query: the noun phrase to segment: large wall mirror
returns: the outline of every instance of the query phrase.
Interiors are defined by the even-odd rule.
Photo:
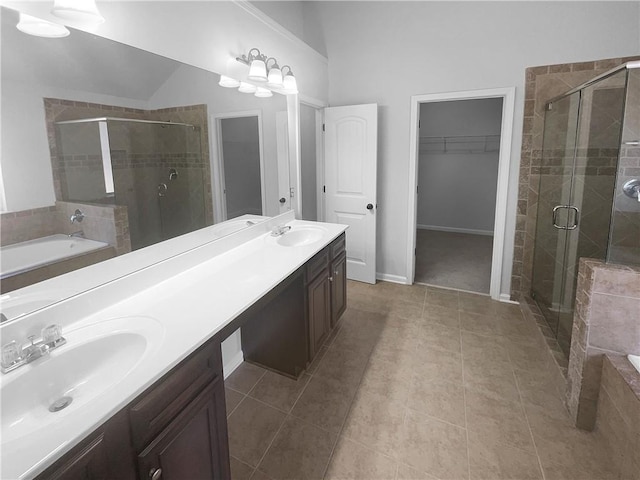
[[[1,219],[2,320],[14,318],[80,292],[75,287],[43,298],[32,297],[33,287],[54,276],[208,227],[206,241],[211,241],[291,208],[289,181],[287,97],[276,93],[266,99],[219,86],[219,75],[98,36],[72,29],[69,37],[52,39],[27,35],[17,30],[18,12],[1,7],[1,115],[2,152],[1,163],[2,206]],[[63,258],[58,258],[57,250],[63,250]],[[65,256],[70,249],[75,255]]]

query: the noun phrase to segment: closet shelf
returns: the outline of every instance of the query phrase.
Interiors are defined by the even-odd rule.
[[[443,154],[454,153],[466,153],[470,154],[498,152],[500,144],[500,135],[483,135],[479,136],[437,136],[439,137],[426,136],[420,137],[419,150],[420,154],[433,153],[439,153]]]

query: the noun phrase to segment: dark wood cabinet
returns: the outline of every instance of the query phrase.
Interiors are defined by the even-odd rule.
[[[345,235],[343,234],[310,260],[306,266],[307,317],[309,328],[309,361],[312,361],[334,326],[346,309],[346,268]]]
[[[331,328],[331,283],[328,268],[324,268],[307,286],[308,308],[309,340],[309,350],[310,358],[313,359],[330,332]]]
[[[347,308],[347,293],[346,288],[347,284],[346,271],[346,252],[343,252],[333,259],[330,266],[331,276],[331,328],[335,327],[339,319]]]
[[[224,410],[224,390],[216,387],[223,382],[218,378],[210,384],[164,429],[151,442],[138,456],[139,478],[153,480],[182,480],[186,479],[209,480],[229,478],[226,425],[221,425],[219,412]]]
[[[241,326],[244,358],[291,377],[299,377],[317,353],[347,307],[345,238],[343,234],[252,305],[202,346],[37,477],[38,480],[104,480],[108,479],[129,480],[205,480],[230,478],[226,414],[220,343]]]
[[[137,478],[135,467],[135,460],[130,441],[128,419],[125,411],[121,411],[105,423],[37,477],[38,480],[104,480],[108,479],[133,480]]]

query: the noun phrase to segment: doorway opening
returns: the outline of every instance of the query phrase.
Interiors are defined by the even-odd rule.
[[[247,214],[258,215],[264,215],[266,202],[265,198],[261,117],[260,112],[244,112],[240,113],[215,115],[215,135],[217,142],[217,162],[214,162],[214,175],[218,180],[213,182],[218,188],[214,190],[215,202],[216,223]]]
[[[412,97],[412,111],[415,122],[412,129],[412,142],[415,147],[410,173],[416,194],[410,207],[410,236],[413,240],[409,269],[411,282],[490,295],[497,300],[500,296],[500,281],[503,252],[511,129],[513,117],[513,88],[493,90],[417,96]]]

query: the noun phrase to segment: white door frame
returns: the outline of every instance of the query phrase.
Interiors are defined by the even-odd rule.
[[[224,194],[225,185],[221,123],[222,119],[249,117],[258,117],[259,150],[261,190],[262,214],[266,215],[266,208],[265,167],[264,163],[263,140],[262,115],[262,110],[247,110],[247,111],[216,113],[210,115],[210,124],[211,162],[211,175],[212,195],[214,218],[214,224],[227,220],[226,209],[226,198]]]
[[[414,193],[409,196],[408,214],[409,212],[407,263],[408,280],[410,284],[414,284],[415,274],[415,259],[417,216],[417,194],[419,142],[419,116],[421,103],[492,98],[503,98],[497,187],[490,287],[490,297],[495,300],[500,300],[503,258],[505,238],[507,201],[510,165],[511,161],[511,149],[515,100],[515,87],[505,87],[501,88],[418,95],[411,96],[410,142],[409,191]]]
[[[299,103],[315,109],[316,135],[316,191],[317,219],[320,223],[325,221],[325,211],[323,190],[324,184],[324,142],[322,126],[324,122],[324,108],[329,107],[328,103],[305,95],[299,95]]]

